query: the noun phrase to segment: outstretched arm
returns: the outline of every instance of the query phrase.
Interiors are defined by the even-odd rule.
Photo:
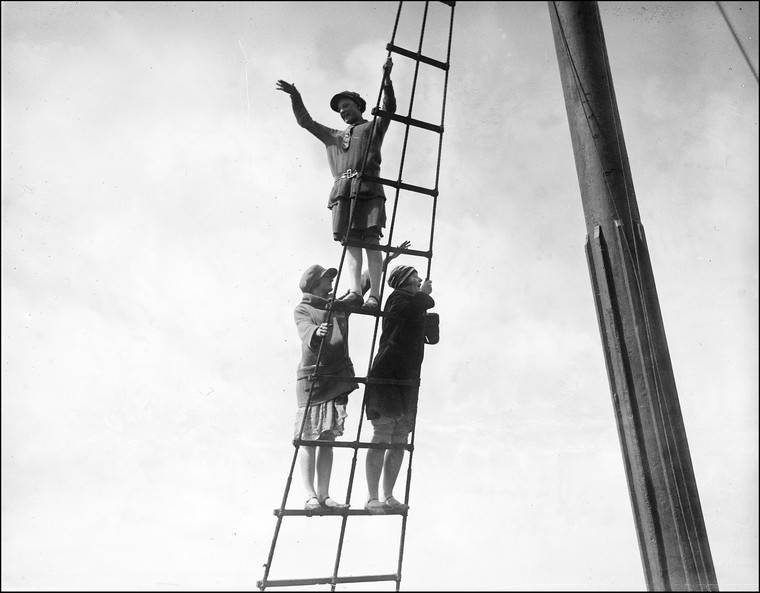
[[[393,84],[391,78],[391,74],[393,67],[393,62],[390,56],[389,56],[383,66],[384,74],[382,87],[386,96],[385,101],[391,100],[395,103],[395,94]]]
[[[294,84],[278,79],[276,88],[280,91],[284,92],[290,96],[293,111],[297,121],[302,127],[307,127],[304,123],[310,123],[311,119],[305,107],[300,93]]]
[[[386,256],[383,263],[383,270],[385,270],[390,262],[401,254],[390,251]],[[408,249],[411,244],[411,242],[407,240],[400,244],[398,248],[404,249]]]
[[[370,290],[371,284],[368,268],[362,272],[361,279],[361,288],[363,296]],[[382,268],[381,272],[385,271],[390,261],[396,258],[400,254],[389,252],[385,257],[382,264]],[[405,241],[397,247],[404,249],[407,249],[411,245],[411,241]]]
[[[383,94],[383,109],[391,114],[396,112],[397,105],[394,88],[391,78],[391,73],[393,66],[392,58],[389,56],[383,66],[383,71],[384,71],[382,84]],[[384,128],[387,129],[390,122],[386,117],[381,120]]]
[[[313,120],[307,110],[304,104],[300,93],[293,83],[289,83],[283,80],[277,80],[277,90],[284,92],[290,95],[292,107],[298,125],[304,128],[310,132],[325,144],[331,144],[335,142],[333,130]]]
[[[383,84],[383,90],[386,96],[386,101],[392,100],[395,105],[395,94],[392,80],[391,79],[391,74],[393,67],[393,62],[390,55],[383,66],[384,73]]]

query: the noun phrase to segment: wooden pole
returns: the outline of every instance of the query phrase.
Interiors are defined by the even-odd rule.
[[[613,404],[646,583],[649,591],[718,591],[718,587],[692,465],[644,231],[640,219],[613,86],[599,10],[596,1],[548,2],[587,230],[586,251]]]

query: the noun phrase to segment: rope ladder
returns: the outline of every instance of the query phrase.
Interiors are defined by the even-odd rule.
[[[397,177],[393,179],[360,175],[359,190],[353,194],[348,229],[352,226],[354,211],[353,204],[364,182],[378,183],[394,189],[392,211],[386,244],[369,243],[348,239],[347,232],[341,242],[343,247],[334,290],[329,302],[327,322],[330,323],[335,299],[348,246],[425,258],[429,279],[432,266],[433,248],[444,124],[455,1],[439,2],[449,7],[446,53],[446,62],[422,54],[430,1],[425,1],[417,50],[413,51],[395,44],[404,2],[399,3],[390,42],[386,46],[389,58],[395,54],[413,62],[414,71],[407,116],[390,113],[380,108],[385,74],[372,112],[373,122],[363,162],[367,161],[377,118],[386,118],[404,125],[404,135]],[[401,525],[397,563],[394,573],[353,576],[339,575],[348,517],[371,515],[366,509],[312,510],[286,508],[300,447],[353,448],[345,501],[350,503],[359,449],[402,449],[409,452],[406,476],[404,502],[408,504],[411,484],[415,429],[411,430],[409,443],[382,443],[364,442],[360,440],[365,409],[363,397],[355,441],[338,441],[293,439],[294,451],[280,506],[274,510],[276,521],[272,540],[262,579],[256,582],[260,591],[270,587],[292,587],[329,584],[333,592],[337,584],[381,582],[395,582],[396,591],[400,590],[408,510],[386,510],[383,515],[401,515]],[[284,517],[339,517],[341,522],[333,570],[329,576],[291,579],[270,579],[269,577],[282,524]],[[428,249],[420,250],[392,246],[397,211],[402,190],[429,197],[432,202]],[[438,135],[434,186],[430,187],[404,183],[403,176],[411,128],[426,130]],[[444,77],[440,122],[433,123],[412,117],[421,64],[440,70]],[[314,373],[307,379],[311,381],[310,398],[317,379],[351,381],[366,385],[372,383],[410,385],[418,389],[420,382],[356,376],[349,378],[319,373],[324,339],[318,351]],[[351,314],[375,316],[367,376],[369,373],[377,343],[380,320],[387,315],[381,309],[374,311],[352,310]],[[382,302],[387,270],[383,264],[379,301]],[[305,413],[300,430],[301,437],[307,417]]]

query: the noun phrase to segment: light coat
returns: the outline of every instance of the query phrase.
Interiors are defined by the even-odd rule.
[[[332,326],[324,339],[317,336],[316,332],[320,325],[328,321],[328,312],[326,308],[328,300],[310,293],[304,293],[302,300],[295,308],[294,317],[302,347],[302,355],[297,370],[296,394],[299,407],[324,403],[342,395],[346,395],[358,388],[358,383],[351,380],[355,375],[348,348],[348,312],[337,311],[332,313],[331,320]],[[320,378],[313,382],[312,376],[315,372],[320,345],[322,349],[319,365],[318,374],[345,377],[350,380],[331,380]],[[309,397],[314,384],[313,394]]]

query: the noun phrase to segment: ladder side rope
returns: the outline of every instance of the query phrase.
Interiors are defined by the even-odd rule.
[[[410,445],[405,488],[404,502],[408,504],[411,486],[412,467],[416,426],[416,414],[410,435]],[[399,591],[402,569],[406,529],[408,514],[403,514],[401,522],[401,530],[399,542],[399,552],[397,568],[399,579],[396,583],[396,590]],[[408,115],[411,119],[419,74],[420,62],[416,59]],[[402,180],[410,126],[407,122],[405,133],[403,149],[399,167],[398,182]],[[423,16],[418,51],[418,55],[421,55],[428,12],[429,2],[426,1]],[[400,188],[396,188],[393,216],[389,233],[389,245],[392,241]],[[387,268],[383,272],[383,286],[385,283],[385,277],[387,273]],[[428,251],[432,253],[432,243],[428,246]],[[417,387],[415,397],[419,396],[419,387]],[[427,261],[430,262],[431,255]],[[428,271],[430,266],[428,262]]]
[[[344,236],[342,253],[334,290],[330,305],[331,311],[337,291],[348,246],[347,243],[349,234],[352,227],[356,210],[355,205],[361,190],[363,181],[362,174],[368,159],[378,121],[378,116],[374,115],[370,133],[361,164],[356,193],[351,196],[351,205],[349,217]],[[348,515],[344,514],[342,518],[336,553],[336,557],[333,570],[333,580],[331,584],[331,591],[335,591],[335,587],[339,569],[347,524]],[[351,460],[345,502],[350,501],[356,470],[359,448],[354,448]],[[363,397],[358,421],[355,442],[359,443],[362,427],[365,408],[365,403]],[[376,109],[379,108],[383,94],[386,77],[390,75],[384,69],[382,81],[376,99]],[[395,39],[398,28],[403,2],[399,1],[391,39]],[[379,316],[375,320],[375,325],[370,356],[374,350],[379,322]],[[383,273],[378,301],[382,303],[384,278]]]
[[[377,123],[377,114],[383,94],[386,74],[384,70],[383,79],[376,100],[376,107],[374,111],[373,123],[363,159],[361,171],[367,162]],[[347,523],[347,514],[342,517],[338,548],[333,576],[337,577]],[[353,482],[355,475],[359,449],[355,448],[353,452],[345,500],[349,502],[353,487]],[[368,369],[365,376],[369,376],[370,369],[376,347],[380,318],[376,317],[374,324],[373,334],[369,357]],[[363,179],[360,175],[356,196],[352,196],[352,207],[344,240],[348,240],[348,234],[353,222],[355,211],[354,205],[360,193]],[[355,442],[359,443],[361,434],[366,406],[365,398],[363,396],[359,417]],[[398,202],[399,189],[396,187],[392,218],[388,238],[388,245],[392,246],[392,240],[396,209]],[[381,274],[381,280],[379,290],[379,301],[382,302],[387,271],[387,267],[383,266]],[[399,3],[391,44],[394,40],[400,18],[403,2]],[[400,170],[403,170],[404,155],[402,151]],[[400,585],[400,580],[396,580],[397,590]],[[413,85],[412,98],[417,79],[415,75],[415,85]],[[343,251],[344,257],[347,246],[344,245]],[[330,590],[334,591],[335,584],[333,583]],[[406,151],[406,137],[403,150]],[[424,9],[427,14],[427,1]],[[409,127],[407,124],[406,129],[408,134]],[[389,59],[392,53],[388,51]],[[405,524],[406,517],[402,517]],[[411,103],[409,112],[411,116]],[[422,34],[424,36],[424,26]]]
[[[440,126],[443,131],[444,125],[449,76],[449,69],[453,31],[454,9],[454,5],[451,5],[451,9],[447,47],[446,64],[447,66],[444,72],[444,84]],[[437,215],[438,192],[440,177],[440,171],[443,142],[443,132],[439,136],[438,155],[436,167],[433,202],[432,219],[430,238],[430,249],[432,254],[432,247],[434,240],[436,213]],[[427,278],[431,278],[432,256],[428,260]]]
[[[310,405],[314,391],[314,387],[316,383],[323,350],[324,338],[320,341],[315,367],[315,371],[310,379],[311,383],[308,397],[299,431],[299,437],[294,443],[294,452],[278,516],[274,535],[265,569],[263,581],[265,584],[269,573],[284,512],[300,447],[299,441],[303,441],[303,432],[307,418],[307,412]],[[333,305],[340,279],[346,254],[347,247],[344,243],[335,282],[336,287],[328,303],[327,323],[331,323],[333,311]],[[373,123],[363,162],[366,162],[377,118],[375,116]],[[355,466],[356,455],[355,453],[349,481],[349,486],[353,481]],[[354,198],[352,198],[352,206],[347,229],[351,228],[354,213],[353,202]],[[400,3],[394,26],[394,37],[398,26],[401,7]],[[378,98],[378,105],[382,92],[382,84]],[[343,528],[341,534],[341,543],[343,535]],[[348,229],[344,238],[347,239]],[[361,426],[361,417],[359,422]],[[360,179],[359,190],[361,185]]]
[[[315,364],[315,372],[311,380],[309,394],[299,432],[299,439],[294,440],[294,450],[288,475],[286,479],[286,483],[283,495],[277,515],[276,525],[267,560],[264,566],[265,570],[262,582],[264,583],[264,589],[271,567],[277,540],[279,535],[286,505],[300,448],[298,441],[303,440],[303,432],[307,417],[307,413],[314,391],[314,387],[318,376],[317,371],[321,358],[325,341],[324,338],[320,341],[317,357]],[[328,310],[327,324],[331,322],[332,310]]]
[[[394,193],[394,200],[389,231],[388,246],[392,245],[393,232],[395,227],[396,214],[399,200],[400,188],[397,186]],[[402,177],[407,149],[410,126],[407,122],[405,126],[405,133],[402,148],[402,153],[399,166],[398,182]],[[379,327],[379,318],[375,319],[374,330],[369,359],[368,370],[367,375],[369,375],[377,341],[377,335]],[[409,117],[411,117],[416,89],[419,66],[419,60],[415,60],[415,71],[412,86],[409,110]],[[387,273],[387,268],[383,267],[381,276],[380,297],[380,301],[382,302]],[[420,54],[424,36],[424,32],[428,6],[429,2],[425,2],[425,9],[422,28],[420,38]],[[365,409],[365,402],[363,398],[357,436],[357,442],[358,442]],[[378,108],[382,91],[382,88],[377,101]],[[400,2],[399,11],[400,16],[401,6],[404,2]],[[388,56],[392,56],[392,51],[389,50]],[[388,45],[393,45],[394,40]]]
[[[410,123],[405,124],[405,135],[399,169],[398,183],[396,189],[388,242],[391,247],[400,188],[399,187],[403,172],[408,141]],[[412,88],[408,119],[411,119],[418,78],[420,59],[424,37],[425,24],[427,19],[428,2],[426,2],[420,39],[419,50],[415,58],[415,71]],[[430,264],[434,229],[442,143],[442,136],[439,132],[439,147],[436,168],[436,178],[429,251],[427,256],[428,262],[428,278],[430,271]],[[399,551],[397,589],[399,591],[404,547],[407,516],[403,514]],[[411,434],[411,442],[408,448],[410,455],[408,466],[405,494],[405,500],[409,499],[411,483],[414,442],[414,429]],[[447,65],[450,58],[451,42],[453,29],[454,3],[446,3],[452,8],[448,38],[447,55]],[[350,500],[350,496],[358,451],[359,447],[355,448],[346,500]],[[441,131],[445,113],[445,104],[448,85],[448,66],[445,73],[444,92],[441,119]],[[374,349],[376,344],[379,319],[376,319],[370,358],[370,363],[374,357]],[[355,444],[359,442],[365,407],[363,400],[359,422]],[[387,268],[383,267],[382,282],[380,289],[380,301],[383,295]],[[341,531],[341,538],[343,537],[347,516],[344,516]],[[377,100],[378,108],[382,91],[382,88]],[[334,576],[337,577],[337,562]],[[393,47],[393,39],[388,48]]]
[[[349,220],[344,238],[344,244],[338,274],[336,278],[336,289],[339,283],[347,247],[348,234],[352,226],[355,213],[355,202],[358,198],[363,180],[360,174],[356,195],[352,196]],[[333,574],[333,581],[330,589],[334,591],[341,556],[347,522],[347,514],[342,517],[340,533]],[[355,447],[352,457],[347,489],[345,500],[349,501],[351,496],[358,457],[358,447]],[[377,114],[373,118],[373,122],[360,169],[362,171],[367,160],[374,136],[377,123]],[[357,435],[354,442],[359,443],[365,408],[365,403],[362,401],[357,430]],[[399,2],[399,4],[391,40],[395,40],[403,2]],[[386,74],[384,70],[383,78],[376,101],[376,111],[379,106],[382,97]],[[374,351],[379,318],[376,318],[371,351]],[[380,290],[380,299],[382,303],[382,285],[385,279],[383,274]],[[334,302],[336,291],[333,295],[333,299],[330,304]]]
[[[378,117],[376,113],[379,108],[383,92],[382,83],[376,101],[376,106],[374,110],[373,124],[362,162],[366,164],[373,138]],[[364,181],[360,175],[356,196],[351,197],[352,207],[346,232],[343,240],[344,244],[341,262],[342,266],[347,247],[348,233],[352,225],[355,210],[353,204],[361,190],[361,186]],[[395,199],[393,207],[388,242],[388,246],[392,248],[392,237],[399,191],[397,186],[395,193]],[[391,42],[389,46],[394,44],[401,12],[404,1],[400,1],[395,21]],[[375,321],[370,357],[370,363],[373,358],[379,324],[379,316]],[[379,299],[382,303],[387,269],[383,266],[381,277],[381,285],[379,289]],[[359,442],[363,420],[365,405],[363,400],[361,408],[356,441]],[[407,143],[405,138],[401,159],[400,170],[403,170],[404,155]],[[341,268],[336,279],[336,288],[339,282]],[[349,480],[349,493],[353,481]],[[388,57],[391,58],[392,52],[388,50]],[[406,129],[408,134],[409,127],[407,124]],[[385,83],[385,74],[382,82]],[[352,464],[352,477],[354,467]]]
[[[415,72],[412,87],[408,118],[412,117],[414,99],[416,92],[420,60],[415,58]],[[405,126],[405,135],[400,163],[398,181],[402,180],[410,126],[408,122]],[[411,467],[414,444],[414,431],[412,431],[409,449],[410,457],[407,478],[405,501],[409,499],[411,481]],[[388,245],[391,246],[400,189],[396,187],[392,218],[389,233]],[[350,499],[358,452],[358,446],[354,451],[346,500]],[[426,1],[417,57],[421,55],[429,2]],[[402,532],[400,546],[399,568],[398,572],[399,576],[403,555],[404,539],[407,517],[402,516]],[[452,9],[451,13],[447,52],[447,63],[450,57],[452,32],[453,28],[453,5],[450,5]],[[439,133],[439,148],[436,166],[436,191],[438,186],[438,177],[440,169],[440,160],[442,137]],[[376,344],[379,318],[375,322],[375,327],[370,355],[370,367]],[[360,414],[359,425],[355,442],[358,443],[365,410],[365,403],[363,400]],[[447,89],[448,75],[448,68],[446,68],[442,114],[442,124],[445,113],[445,94]],[[387,268],[383,268],[380,292],[380,300],[382,303]],[[341,540],[344,532],[347,517],[344,515],[341,530]],[[435,206],[434,201],[433,218],[431,232],[431,249],[434,224]],[[382,86],[377,98],[376,106],[379,107],[382,91]],[[365,153],[364,163],[366,161],[371,143],[371,138]],[[398,24],[401,8],[401,1],[396,21]],[[428,256],[428,276],[430,268],[430,256]],[[393,38],[389,47],[393,45],[395,38],[395,30]],[[370,133],[374,134],[374,125]],[[337,576],[337,565],[334,576]],[[389,58],[393,52],[389,51]]]
[[[449,3],[451,9],[447,45],[446,65],[444,76],[444,82],[439,139],[433,198],[433,206],[431,218],[431,226],[427,262],[427,273],[425,277],[429,278],[432,266],[432,253],[437,205],[441,158],[446,101],[448,85],[449,68],[453,30],[453,23],[455,3]],[[407,475],[405,487],[405,501],[409,501],[413,468],[414,444],[416,433],[416,417],[415,424],[410,436],[409,459],[407,469]],[[397,571],[399,577],[396,590],[400,590],[400,583],[405,543],[405,537],[408,517],[405,513],[402,517],[401,533],[399,545],[399,557]],[[421,35],[418,55],[422,55],[422,47],[423,39]],[[415,89],[419,62],[417,60],[415,72]],[[426,1],[425,19],[426,19],[428,3]],[[409,115],[411,118],[411,106]],[[398,179],[401,180],[401,172]],[[416,392],[419,393],[419,385]]]
[[[728,18],[720,1],[715,2],[731,34],[755,79],[757,83],[759,82],[757,69],[753,65],[748,55],[733,26]]]

